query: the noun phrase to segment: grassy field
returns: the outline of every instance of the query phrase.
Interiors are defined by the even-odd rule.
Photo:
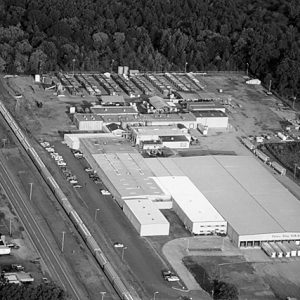
[[[257,274],[251,263],[246,261],[243,256],[186,256],[183,261],[186,266],[194,276],[196,280],[202,288],[209,292],[212,290],[212,280],[219,280],[235,285],[239,292],[239,299],[256,299],[258,300],[277,299],[271,290]]]

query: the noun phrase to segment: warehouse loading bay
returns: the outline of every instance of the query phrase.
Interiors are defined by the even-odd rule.
[[[171,197],[171,201],[163,198],[160,210],[169,225],[168,234],[140,237],[141,233],[127,218],[118,214],[126,228],[122,234],[116,234],[109,224],[114,215],[110,210],[124,209],[122,200],[115,199],[119,192],[113,189],[119,185],[113,183],[109,177],[100,176],[101,183],[96,189],[109,192],[104,197],[90,196],[89,187],[93,184],[84,168],[96,168],[91,153],[79,146],[84,158],[78,160],[71,152],[68,143],[58,132],[65,131],[72,135],[78,134],[78,129],[66,114],[66,108],[82,102],[82,98],[66,92],[64,97],[56,97],[52,91],[46,91],[29,78],[21,77],[7,79],[3,82],[12,95],[21,93],[26,104],[32,107],[33,120],[39,123],[38,129],[31,124],[27,124],[37,142],[41,139],[53,145],[56,152],[62,156],[82,187],[75,190],[78,195],[78,213],[89,214],[102,225],[109,244],[120,242],[125,247],[118,252],[122,261],[126,257],[123,271],[127,269],[139,276],[148,278],[143,292],[150,300],[151,296],[152,280],[159,291],[156,299],[175,299],[186,294],[195,299],[211,299],[210,295],[201,289],[201,285],[191,275],[183,263],[184,257],[192,257],[199,265],[204,266],[203,260],[208,256],[211,266],[206,268],[211,271],[213,265],[217,264],[219,273],[227,273],[226,280],[230,282],[236,281],[242,299],[283,299],[288,296],[300,297],[300,264],[298,242],[300,238],[300,227],[296,220],[299,208],[300,190],[291,173],[282,176],[277,170],[266,164],[245,145],[240,141],[244,138],[253,137],[269,136],[271,141],[279,141],[278,132],[282,131],[281,121],[299,118],[297,111],[292,109],[279,110],[281,101],[274,96],[266,95],[265,90],[261,85],[245,85],[246,79],[241,75],[222,76],[218,75],[208,76],[200,75],[199,79],[206,92],[215,95],[216,102],[225,106],[228,119],[227,129],[209,128],[206,136],[196,128],[189,130],[190,135],[200,141],[187,148],[171,149],[169,157],[143,158],[159,189]],[[181,193],[187,183],[192,189],[196,188],[220,215],[227,223],[227,235],[209,235],[195,234],[183,219],[184,209],[180,209]],[[36,148],[40,156],[59,178],[59,182],[69,187],[69,182],[61,179],[61,171],[44,147],[36,142]],[[153,280],[154,276],[159,278],[162,268],[171,268],[180,278],[179,282],[174,283],[175,290],[163,280]],[[247,206],[235,207],[233,194],[243,193],[242,198],[247,200],[254,214],[249,213]],[[150,268],[146,262],[139,266],[144,250],[156,263],[147,272],[140,270]],[[231,211],[226,206],[226,202],[213,193],[216,188],[230,199]],[[98,100],[95,96],[86,95],[83,100],[92,104]],[[127,209],[132,212],[137,207],[127,199]],[[245,278],[236,280],[234,272],[239,269]],[[36,108],[36,98],[43,102],[43,110]],[[245,282],[248,275],[257,278],[250,284]],[[230,99],[230,105],[220,101],[220,97]],[[192,166],[199,166],[206,172],[200,173]],[[173,183],[163,178],[169,177],[175,179]],[[139,153],[138,147],[134,147],[129,143],[130,147]],[[130,239],[135,240],[137,247],[131,244]],[[140,257],[137,264],[133,256]],[[130,249],[142,246],[131,253]],[[33,86],[35,92],[30,91],[29,86]],[[258,187],[266,192],[258,193]],[[253,271],[247,273],[250,264]],[[176,205],[171,206],[172,200]]]

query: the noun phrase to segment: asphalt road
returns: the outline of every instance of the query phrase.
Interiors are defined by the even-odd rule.
[[[59,256],[59,254],[54,251],[46,236],[43,232],[32,212],[32,208],[28,202],[28,196],[24,197],[12,179],[8,170],[5,165],[5,159],[0,152],[0,181],[3,189],[7,195],[8,198],[28,234],[31,240],[31,242],[35,247],[52,275],[54,280],[58,282],[64,289],[68,291],[72,299],[84,299],[85,297],[73,282]]]
[[[162,299],[166,300],[179,299],[180,296],[185,294],[182,290],[182,283],[175,282],[171,283],[164,281],[161,275],[161,270],[167,267],[166,263],[159,253],[156,252],[147,238],[140,237],[116,202],[109,196],[102,196],[99,190],[106,187],[100,185],[96,185],[88,176],[84,169],[87,163],[84,159],[76,159],[72,154],[68,147],[59,142],[55,142],[55,151],[62,155],[72,173],[77,176],[79,183],[83,187],[75,191],[77,200],[70,195],[72,203],[95,236],[97,240],[108,257],[115,266],[116,270],[133,286],[135,290],[143,300],[152,299],[155,292],[158,292],[155,299]],[[127,249],[116,248],[112,247],[114,242],[122,242]],[[58,184],[62,179],[68,184],[58,173]],[[72,188],[69,183],[70,189]]]

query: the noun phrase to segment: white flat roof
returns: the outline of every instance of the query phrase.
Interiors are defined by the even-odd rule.
[[[234,229],[239,235],[249,235],[273,233],[296,232],[300,232],[300,202],[265,169],[255,158],[248,156],[198,156],[196,157],[164,158],[152,158],[147,160],[148,165],[156,176],[165,176],[168,172],[171,176],[174,170],[175,176],[181,172],[187,176]],[[173,164],[172,168],[166,167]],[[154,160],[159,161],[154,164]]]
[[[141,225],[160,225],[158,224],[168,225],[169,223],[165,217],[151,200],[145,199],[132,199],[130,200],[125,200],[124,202],[126,205],[131,211],[135,216],[138,221]]]
[[[122,152],[129,153],[138,153],[137,150],[132,147],[128,140],[125,139],[121,137],[119,137],[111,133],[103,133],[103,134],[87,136],[80,139],[81,144],[85,146],[91,154],[110,153]]]
[[[154,175],[144,161],[143,157],[138,153],[108,153],[106,154],[94,154],[93,157],[120,195],[122,199],[138,198],[147,198],[148,196],[153,197],[158,199],[166,197],[162,191],[152,178]]]
[[[211,204],[206,198],[186,176],[171,176],[173,177],[168,176],[164,177],[159,177],[153,178],[163,190],[168,192],[172,197],[173,199],[185,214],[193,223],[208,222],[226,222],[222,217]]]

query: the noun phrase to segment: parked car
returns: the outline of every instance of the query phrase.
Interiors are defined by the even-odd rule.
[[[88,167],[87,166],[84,170],[87,172],[93,172],[94,170],[92,168]]]
[[[95,184],[101,184],[102,183],[100,179],[98,178],[94,178],[93,180]]]
[[[5,245],[8,247],[14,249],[19,249],[20,247],[20,246],[14,243],[9,243]]]
[[[57,161],[63,161],[63,157],[61,156],[56,156],[53,158]]]
[[[169,270],[163,270],[162,273],[163,278],[167,281],[172,282],[181,280],[179,278],[179,277],[174,274]]]
[[[43,279],[42,277],[43,283],[47,284],[50,283],[49,279],[47,277],[43,277]]]
[[[100,194],[105,195],[110,195],[112,194],[108,191],[103,189],[99,191],[102,193]]]
[[[73,184],[73,188],[81,188],[83,187],[79,184],[75,184],[74,186]]]
[[[89,178],[93,178],[98,177],[96,174],[90,173],[89,176]]]
[[[46,147],[45,150],[48,152],[54,152],[55,151],[54,148],[50,147]]]
[[[115,248],[123,248],[124,246],[125,245],[119,242],[115,242],[114,245]]]
[[[44,148],[51,146],[50,145],[50,143],[48,142],[44,142],[46,141],[40,143],[40,145]]]
[[[78,181],[74,179],[71,179],[69,182],[72,184],[78,184]]]
[[[66,163],[64,161],[60,160],[58,161],[56,161],[59,166],[66,166]]]
[[[22,265],[16,264],[12,264],[11,266],[13,270],[20,271],[24,271],[24,267]]]

